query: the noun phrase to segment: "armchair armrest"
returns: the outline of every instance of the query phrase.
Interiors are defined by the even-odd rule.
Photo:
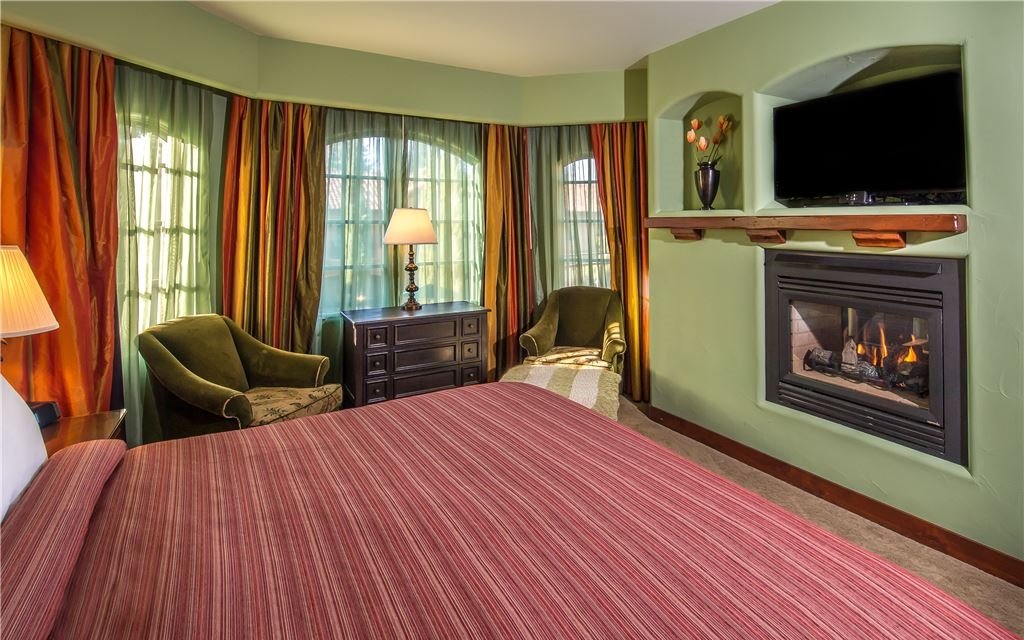
[[[139,336],[139,349],[145,360],[150,373],[169,391],[186,403],[220,417],[237,420],[240,427],[247,427],[252,421],[252,410],[250,402],[244,394],[236,390],[213,383],[199,377],[183,365],[157,338],[145,333]]]
[[[616,296],[612,298],[606,310],[605,319],[605,330],[603,339],[601,359],[610,363],[617,373],[621,367],[621,358],[626,349],[626,345],[623,335],[623,316],[621,303]]]
[[[527,352],[529,356],[538,356],[548,352],[554,345],[558,327],[558,309],[557,298],[553,293],[549,298],[542,314],[536,325],[525,332],[519,337],[520,344]]]
[[[250,386],[269,386],[306,388],[321,386],[329,366],[329,359],[325,356],[294,353],[272,347],[257,340],[244,331],[228,318],[224,318],[233,338]]]

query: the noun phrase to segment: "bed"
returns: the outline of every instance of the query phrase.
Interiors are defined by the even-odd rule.
[[[469,387],[263,427],[142,446],[128,451],[117,441],[84,443],[59,452],[44,465],[2,524],[2,612],[4,638],[1008,638],[1012,634],[934,586],[743,489],[606,418],[545,390],[524,384],[506,383]]]

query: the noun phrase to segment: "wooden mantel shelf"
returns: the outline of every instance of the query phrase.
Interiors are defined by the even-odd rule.
[[[805,215],[783,216],[752,216],[648,217],[645,221],[645,228],[668,228],[677,240],[702,240],[705,229],[743,229],[752,242],[764,244],[780,244],[786,242],[788,232],[796,230],[836,231],[850,231],[858,247],[902,248],[906,246],[906,232],[933,232],[951,234],[964,233],[967,229],[967,216],[963,214],[879,214],[875,215]]]

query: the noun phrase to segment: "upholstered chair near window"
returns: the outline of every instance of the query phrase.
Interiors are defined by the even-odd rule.
[[[139,351],[147,363],[148,377],[144,411],[143,436],[145,442],[184,437],[261,425],[335,410],[341,403],[340,385],[323,383],[330,362],[323,356],[291,353],[265,345],[246,333],[227,317],[208,314],[180,318],[151,327],[139,335]]]
[[[626,346],[623,336],[623,308],[618,294],[612,290],[596,287],[579,286],[560,289],[549,293],[537,324],[520,336],[520,345],[529,353],[525,361],[529,364],[567,364],[591,366],[610,369],[616,373],[621,373],[622,359]]]

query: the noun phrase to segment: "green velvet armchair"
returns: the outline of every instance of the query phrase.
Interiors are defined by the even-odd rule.
[[[560,289],[550,293],[545,301],[541,315],[536,325],[520,336],[520,344],[528,353],[526,362],[532,364],[571,364],[604,367],[621,374],[623,356],[626,346],[623,336],[623,309],[618,293],[608,289],[580,286]]]
[[[210,314],[184,317],[151,327],[139,335],[139,351],[147,363],[148,373],[143,422],[143,440],[150,442],[255,426],[335,410],[341,403],[340,385],[323,383],[330,362],[323,356],[291,353],[265,345],[243,331],[230,318]]]

